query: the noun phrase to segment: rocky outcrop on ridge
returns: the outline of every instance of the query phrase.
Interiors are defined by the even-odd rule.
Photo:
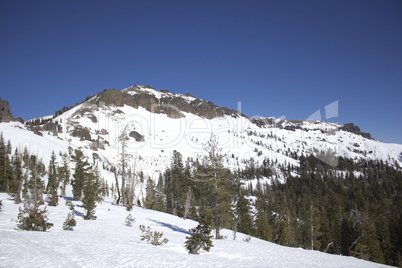
[[[14,118],[13,114],[11,112],[8,101],[6,101],[1,98],[0,99],[0,123],[3,122],[18,121],[22,123],[24,123],[23,122],[22,118]]]

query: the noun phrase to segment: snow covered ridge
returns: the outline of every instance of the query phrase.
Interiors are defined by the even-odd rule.
[[[232,230],[223,229],[223,235],[229,237],[225,240],[213,240],[214,246],[208,254],[203,252],[199,255],[188,254],[184,246],[184,242],[189,234],[187,230],[194,227],[198,224],[192,220],[187,220],[168,214],[136,207],[129,213],[124,207],[111,205],[111,200],[107,199],[96,207],[97,221],[86,221],[76,216],[77,224],[73,231],[66,231],[61,228],[70,210],[62,198],[58,206],[54,207],[47,206],[49,222],[55,224],[46,232],[22,231],[16,228],[16,218],[19,208],[7,194],[0,192],[0,199],[4,205],[0,215],[0,260],[0,267],[321,267],[389,267],[355,258],[322,253],[323,252],[286,247],[275,244],[252,237],[249,243],[242,240],[247,236],[237,232],[237,239],[233,241]],[[164,246],[153,246],[140,240],[140,234],[139,225],[149,226],[154,230],[162,231],[164,235],[170,241]],[[129,227],[124,224],[125,218],[131,213],[135,220],[134,226]],[[77,214],[84,213],[80,201],[73,201]]]

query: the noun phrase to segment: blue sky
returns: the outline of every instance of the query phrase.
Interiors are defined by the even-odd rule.
[[[306,119],[320,108],[325,121],[325,106],[335,101],[339,103],[338,116],[328,121],[343,123],[354,123],[377,139],[388,142],[402,143],[402,0],[339,0],[223,1],[56,1],[22,1],[0,0],[0,97],[9,101],[13,114],[25,120],[51,114],[65,105],[70,106],[101,90],[111,88],[122,89],[134,84],[143,84],[180,93],[188,93],[209,100],[218,105],[236,109],[238,101],[242,101],[242,112],[249,116],[285,116],[289,119]]]

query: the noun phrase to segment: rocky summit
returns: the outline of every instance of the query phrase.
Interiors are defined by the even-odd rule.
[[[20,118],[14,118],[13,114],[11,112],[8,101],[6,101],[1,98],[0,99],[0,122],[3,122],[18,121],[22,123],[23,123],[23,120]]]

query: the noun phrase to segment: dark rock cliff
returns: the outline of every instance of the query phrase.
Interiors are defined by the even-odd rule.
[[[14,118],[13,114],[11,112],[8,101],[6,101],[0,98],[0,123],[3,122],[18,121],[22,123],[24,123],[23,122],[22,118]]]

